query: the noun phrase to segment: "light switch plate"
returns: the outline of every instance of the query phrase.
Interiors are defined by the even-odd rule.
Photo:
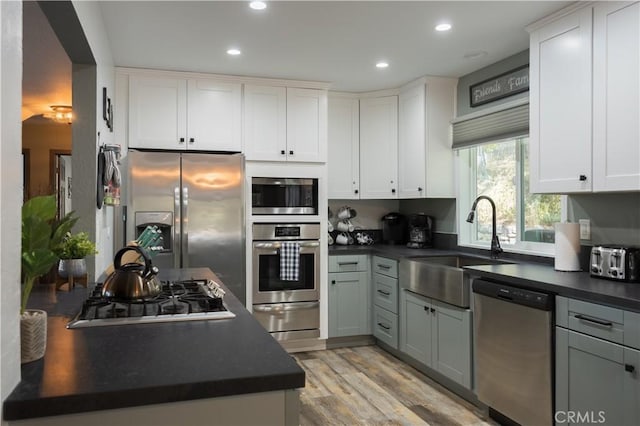
[[[591,229],[590,220],[588,219],[581,219],[579,220],[580,230],[580,239],[585,240],[590,240],[591,238]]]

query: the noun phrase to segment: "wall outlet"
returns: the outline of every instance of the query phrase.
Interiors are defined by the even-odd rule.
[[[591,238],[591,229],[590,220],[588,219],[581,219],[579,220],[580,230],[580,239],[585,240],[590,240]]]

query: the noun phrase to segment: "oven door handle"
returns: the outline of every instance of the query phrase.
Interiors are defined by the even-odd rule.
[[[265,305],[253,305],[253,310],[257,312],[264,312],[275,313],[279,312],[299,310],[308,309],[314,309],[319,307],[319,302],[294,302],[290,303],[281,303]]]
[[[252,247],[259,249],[281,249],[281,242],[254,242]],[[317,241],[303,241],[299,242],[300,248],[319,247],[321,244]]]

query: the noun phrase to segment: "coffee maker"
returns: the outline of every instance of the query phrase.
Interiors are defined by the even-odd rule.
[[[393,212],[387,214],[381,218],[382,224],[382,241],[386,244],[399,245],[404,244],[407,240],[406,236],[407,232],[407,221],[405,216],[399,213]]]
[[[433,243],[432,240],[433,218],[424,214],[413,214],[408,216],[408,228],[409,240],[406,247],[413,248],[421,248],[432,247]]]

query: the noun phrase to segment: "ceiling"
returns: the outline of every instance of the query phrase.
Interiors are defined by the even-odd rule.
[[[528,34],[523,27],[565,6],[571,2],[513,1],[484,2],[430,1],[269,1],[267,9],[260,11],[250,9],[247,1],[102,1],[101,6],[116,65],[123,66],[321,81],[332,83],[331,89],[357,92],[396,87],[424,75],[459,77],[528,48]],[[454,25],[448,33],[436,33],[435,25],[445,21]],[[233,57],[225,53],[231,46],[242,50],[242,55]],[[476,59],[465,59],[465,55],[486,51],[486,56]],[[375,63],[383,59],[390,64],[387,69],[376,69]]]
[[[249,9],[247,1],[102,1],[100,6],[116,66],[149,68],[330,82],[332,90],[359,92],[397,87],[423,75],[459,77],[505,58],[528,48],[528,35],[524,29],[526,25],[562,8],[571,2],[549,1],[468,1],[353,1],[269,1],[267,9],[260,11]],[[71,62],[36,2],[24,1],[24,18],[23,119],[50,112],[50,105],[71,105]],[[445,21],[452,24],[452,30],[445,33],[434,32],[434,25]],[[225,51],[232,47],[243,50],[240,56],[228,56]],[[374,64],[382,59],[390,64],[387,69],[377,69]],[[464,57],[477,52],[487,52],[484,56],[473,59]]]

